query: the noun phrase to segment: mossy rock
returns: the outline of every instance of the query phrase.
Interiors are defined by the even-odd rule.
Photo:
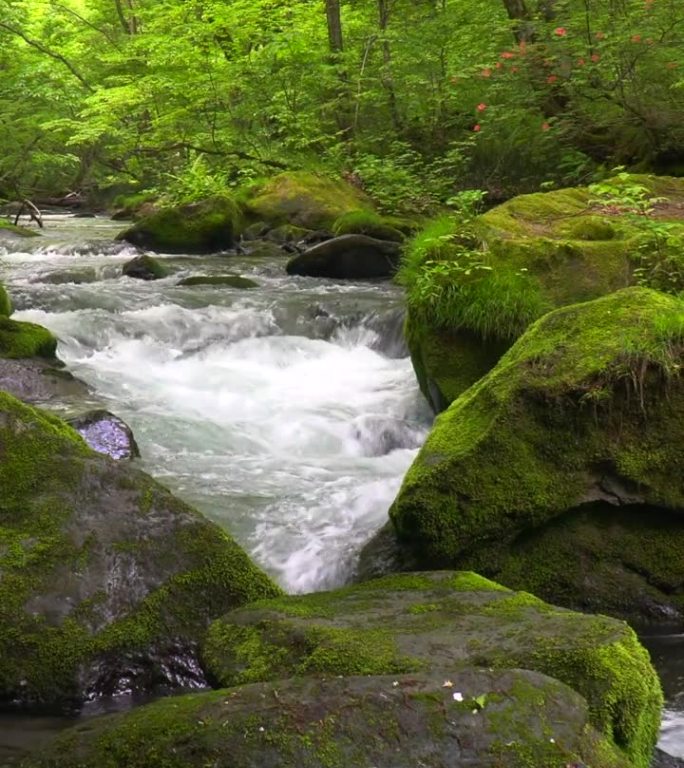
[[[50,359],[54,359],[56,354],[57,340],[50,331],[41,326],[31,323],[14,321],[6,317],[0,316],[0,358],[11,359],[30,358],[34,357]]]
[[[215,275],[193,276],[182,279],[177,285],[186,287],[196,286],[223,286],[232,287],[238,289],[249,289],[258,287],[258,283],[252,280],[238,275],[233,274],[229,275]]]
[[[379,240],[384,240],[401,243],[405,238],[405,234],[390,224],[375,212],[366,210],[359,210],[347,213],[337,219],[333,225],[332,231],[335,235],[358,234],[366,235]]]
[[[11,315],[13,310],[10,297],[5,287],[0,283],[0,317],[8,317]]]
[[[143,217],[131,227],[118,235],[116,239],[127,241],[138,247],[160,252],[178,254],[203,254],[227,249],[233,246],[242,226],[242,218],[240,209],[237,203],[229,197],[213,197],[200,202],[173,207],[162,208],[148,216]]]
[[[329,229],[340,216],[351,211],[361,209],[371,209],[372,205],[358,189],[341,180],[333,179],[302,171],[280,174],[262,183],[258,183],[242,192],[246,210],[253,219],[268,222],[275,225],[289,224],[308,229]]]
[[[0,239],[5,235],[12,237],[12,236],[26,238],[38,237],[41,234],[35,230],[25,227],[13,224],[0,218]]]
[[[122,268],[122,275],[128,277],[148,281],[162,279],[168,276],[170,273],[169,269],[160,261],[146,254],[138,256],[124,264]]]
[[[129,194],[116,196],[113,201],[111,217],[114,221],[131,219],[135,220],[144,216],[155,212],[155,205],[156,195],[149,192],[138,192]]]
[[[424,564],[459,565],[475,563],[502,580],[509,573],[516,541],[531,558],[528,539],[543,527],[589,503],[637,508],[641,517],[642,552],[636,536],[621,562],[644,568],[641,575],[660,595],[663,605],[684,608],[684,526],[681,521],[684,499],[684,382],[679,372],[684,362],[684,301],[646,288],[628,288],[597,300],[555,310],[534,324],[501,359],[494,369],[464,393],[438,419],[408,474],[390,513],[400,538]],[[534,559],[546,561],[543,578],[520,562],[514,584],[539,591],[546,597],[565,602],[568,595],[555,593],[549,574],[594,567],[589,563],[549,558],[541,536]],[[669,514],[667,525],[655,524],[653,507]],[[605,532],[594,553],[600,560],[602,547],[609,550],[609,530]],[[577,578],[575,601],[581,601],[581,578]],[[609,609],[615,601],[599,602],[595,607]]]
[[[147,691],[157,685],[174,686],[204,682],[195,652],[209,622],[230,608],[279,591],[227,534],[176,498],[144,473],[91,451],[78,433],[57,417],[24,404],[0,392],[0,483],[3,489],[0,505],[0,702],[32,706],[70,705],[125,689]]]
[[[583,695],[589,703],[591,724],[618,747],[635,766],[647,767],[657,738],[662,700],[660,685],[647,653],[627,624],[605,617],[586,616],[549,605],[529,594],[513,592],[472,572],[431,572],[393,576],[332,592],[265,600],[230,613],[210,627],[204,653],[209,668],[222,685],[274,680],[292,676],[337,676],[427,673],[448,669],[458,692],[459,669],[474,666],[498,669],[528,669],[551,676]]]
[[[422,390],[436,412],[440,411],[483,374],[528,326],[550,309],[593,299],[635,284],[676,293],[684,289],[684,246],[676,253],[654,245],[659,238],[657,228],[684,239],[684,180],[632,175],[628,183],[642,187],[656,202],[651,213],[642,215],[603,203],[590,188],[576,188],[519,196],[493,209],[464,226],[458,219],[442,218],[431,223],[408,244],[399,277],[408,290],[407,340]],[[441,264],[430,289],[425,286],[426,262]],[[624,178],[605,182],[605,188],[619,190]]]
[[[634,768],[633,764],[592,726],[586,701],[568,687],[546,676],[523,670],[498,671],[447,667],[439,674],[322,680],[305,678],[164,699],[127,714],[96,719],[65,732],[44,753],[24,762],[23,768],[259,768],[350,768],[361,766],[388,768],[467,765],[473,768],[563,768],[569,765],[589,765],[593,768]],[[458,687],[443,687],[446,678],[451,677]]]
[[[312,230],[290,224],[283,224],[267,231],[264,235],[264,239],[273,243],[280,245],[293,244],[303,240],[306,236],[311,234]]]

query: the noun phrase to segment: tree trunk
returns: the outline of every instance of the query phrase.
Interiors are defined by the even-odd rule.
[[[517,43],[529,42],[533,42],[535,38],[535,34],[532,17],[526,4],[525,0],[503,0],[509,19],[514,22],[513,29],[513,33]]]
[[[341,20],[340,5],[339,0],[325,0],[329,43],[330,50],[332,54],[337,54],[343,52],[343,37]]]
[[[383,72],[381,78],[382,83],[388,95],[388,103],[393,124],[396,131],[400,132],[402,127],[400,118],[397,98],[391,71],[391,63],[392,59],[390,43],[386,36],[386,32],[389,24],[390,14],[390,0],[378,0],[379,24],[382,36],[383,68]]]

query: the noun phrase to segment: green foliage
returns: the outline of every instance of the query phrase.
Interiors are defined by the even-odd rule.
[[[594,180],[617,163],[662,169],[683,167],[684,123],[681,110],[682,10],[676,3],[598,0],[589,5],[556,2],[552,18],[531,2],[526,42],[520,42],[503,2],[391,3],[380,21],[376,2],[342,2],[343,49],[331,61],[324,9],[313,0],[275,5],[268,0],[239,0],[196,2],[139,0],[118,12],[116,2],[71,0],[11,0],[0,28],[0,108],[4,128],[0,143],[0,195],[11,199],[28,192],[87,190],[131,182],[166,193],[172,202],[184,202],[273,173],[274,168],[301,168],[352,175],[385,210],[432,213],[465,186],[487,189],[493,201],[538,188],[542,182],[557,186]]]

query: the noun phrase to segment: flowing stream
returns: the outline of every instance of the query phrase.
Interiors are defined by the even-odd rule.
[[[106,219],[82,219],[47,216],[47,234],[0,249],[1,278],[9,288],[18,319],[41,323],[60,337],[58,354],[74,374],[91,385],[92,397],[61,404],[69,412],[104,406],[130,423],[139,444],[143,468],[234,535],[251,556],[289,592],[307,592],[340,586],[351,576],[360,547],[386,519],[387,510],[430,425],[430,414],[420,395],[401,337],[401,292],[389,282],[337,282],[286,276],[280,259],[257,260],[240,256],[162,257],[175,274],[151,283],[120,277],[122,264],[137,254],[133,248],[111,241],[121,226]],[[670,754],[684,757],[684,637],[653,640],[652,650],[667,680],[669,703],[661,745]],[[0,760],[51,733],[63,721],[18,718],[0,721]],[[177,287],[178,277],[235,272],[258,281],[259,288],[246,291],[220,286]]]

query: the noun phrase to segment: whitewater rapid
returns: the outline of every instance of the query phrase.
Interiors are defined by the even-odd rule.
[[[339,586],[350,577],[359,548],[383,522],[403,477],[424,437],[430,420],[400,338],[401,295],[390,283],[338,283],[285,276],[282,262],[231,257],[165,259],[175,274],[163,280],[147,283],[120,276],[120,266],[136,252],[110,241],[112,226],[98,220],[95,241],[83,242],[84,234],[93,237],[92,221],[56,220],[56,241],[3,255],[4,277],[17,309],[15,318],[45,325],[59,337],[58,354],[72,372],[92,386],[94,398],[131,424],[140,446],[144,468],[231,533],[288,592],[306,592]],[[247,275],[261,286],[244,292],[227,287],[176,287],[179,277],[229,271]]]

